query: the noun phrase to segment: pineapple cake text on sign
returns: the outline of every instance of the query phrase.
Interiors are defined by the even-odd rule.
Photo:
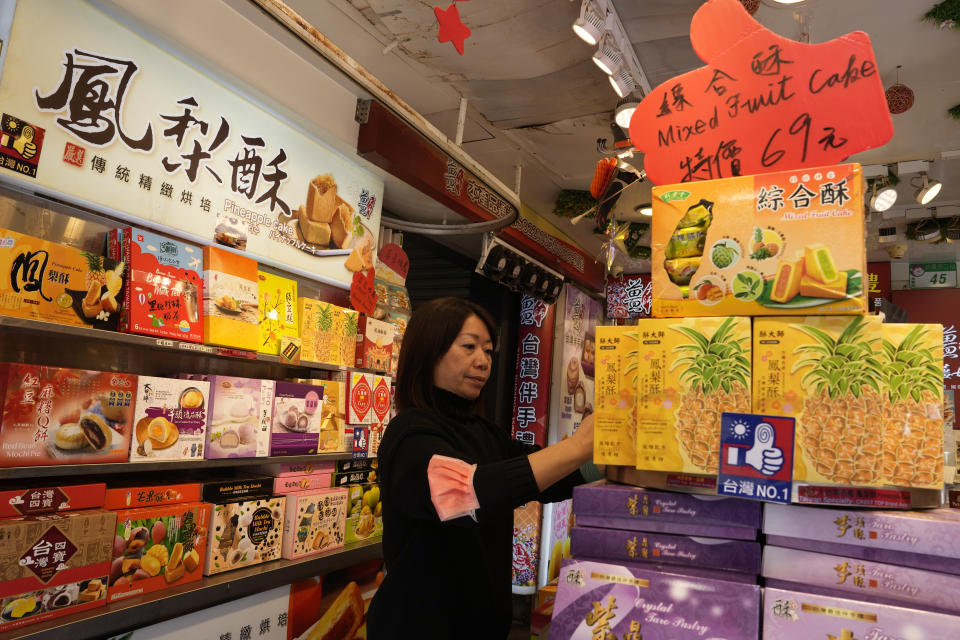
[[[880,146],[891,140],[893,128],[868,34],[856,31],[822,44],[803,44],[780,36],[766,29],[749,15],[738,0],[708,0],[694,15],[689,33],[696,53],[708,64],[660,84],[644,98],[630,122],[631,142],[646,154],[645,169],[654,184],[707,180],[836,163],[859,151]]]

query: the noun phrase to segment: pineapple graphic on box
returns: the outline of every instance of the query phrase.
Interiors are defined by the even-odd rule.
[[[754,412],[795,417],[796,421],[795,456],[793,479],[798,482],[812,482],[843,485],[874,486],[881,484],[880,464],[883,424],[881,415],[883,382],[883,370],[881,362],[881,328],[879,316],[840,317],[811,316],[807,317],[757,318],[754,324]]]
[[[882,475],[884,483],[908,487],[943,489],[944,442],[943,433],[943,333],[941,324],[884,324],[882,328],[883,368],[885,385],[884,410],[885,421],[882,454]]]
[[[719,467],[719,455],[721,414],[725,412],[748,412],[750,408],[751,374],[751,320],[745,317],[640,320],[636,328],[638,333],[637,444],[636,468],[641,470],[703,474],[717,474]]]
[[[594,450],[593,459],[596,464],[635,466],[636,446],[635,438],[637,409],[636,396],[639,368],[637,354],[637,327],[597,326],[595,336],[595,397]],[[568,391],[576,389],[580,375],[580,365],[573,359],[566,371],[565,382]]]

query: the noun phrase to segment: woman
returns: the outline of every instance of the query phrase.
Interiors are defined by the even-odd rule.
[[[384,528],[383,549],[387,575],[372,602],[367,619],[369,640],[396,638],[481,638],[488,640],[507,638],[511,623],[511,570],[513,509],[531,500],[550,502],[569,498],[575,485],[584,481],[577,468],[592,458],[593,420],[588,416],[573,436],[542,450],[511,439],[508,431],[479,416],[481,394],[491,371],[495,329],[488,313],[476,304],[455,297],[430,300],[413,314],[405,333],[397,377],[396,402],[399,412],[386,430],[379,452]]]

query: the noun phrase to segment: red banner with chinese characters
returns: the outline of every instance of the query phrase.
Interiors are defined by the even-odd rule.
[[[650,317],[652,298],[652,288],[650,274],[636,274],[634,275],[623,275],[615,277],[608,277],[606,290],[607,308],[607,319],[646,318]]]
[[[527,295],[521,297],[520,326],[518,334],[516,376],[515,381],[511,436],[521,442],[545,446],[549,413],[548,407],[555,315],[555,305],[548,305]],[[515,593],[530,594],[535,593],[539,559],[541,505],[535,501],[516,509],[514,513],[513,570],[513,589]]]
[[[889,262],[869,262],[867,266],[868,276],[868,296],[870,309],[874,311],[879,311],[883,299],[890,301],[892,300],[891,269]]]
[[[518,335],[516,372],[511,432],[512,437],[526,443],[544,446],[546,442],[546,429],[549,413],[548,409],[550,374],[553,346],[552,342],[556,307],[524,294],[521,300],[520,327]]]

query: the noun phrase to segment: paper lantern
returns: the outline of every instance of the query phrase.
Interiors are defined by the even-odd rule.
[[[904,84],[896,83],[886,90],[885,94],[889,110],[891,114],[901,114],[912,108],[914,101],[914,92]]]

